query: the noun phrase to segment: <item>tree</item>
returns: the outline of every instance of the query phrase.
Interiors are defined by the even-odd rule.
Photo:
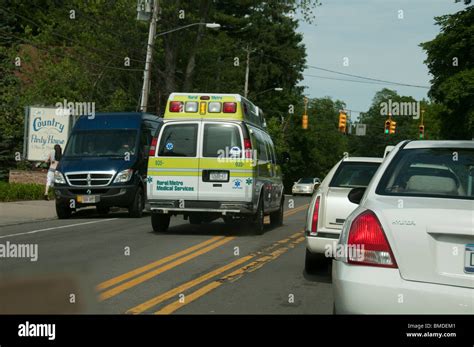
[[[381,111],[383,103],[389,103],[416,102],[416,100],[410,96],[400,96],[396,91],[385,88],[375,94],[371,105],[368,111],[360,115],[357,122],[361,124],[366,124],[366,136],[350,136],[348,149],[351,156],[358,156],[381,157],[387,145],[395,145],[400,142],[408,139],[413,140],[418,139],[418,127],[421,123],[421,119],[414,119],[413,116],[399,115],[392,116],[392,120],[397,123],[395,134],[384,134],[384,124],[389,115],[382,115]],[[420,109],[425,111],[423,117],[425,128],[425,139],[438,139],[439,127],[437,115],[440,111],[440,105],[430,103],[423,99],[420,103]]]
[[[444,139],[472,139],[474,135],[474,62],[472,58],[474,54],[474,7],[471,6],[452,15],[447,15],[435,18],[437,24],[441,26],[441,32],[431,41],[420,44],[427,54],[426,63],[433,77],[432,84],[429,94],[436,102],[442,104],[440,110],[441,134]]]

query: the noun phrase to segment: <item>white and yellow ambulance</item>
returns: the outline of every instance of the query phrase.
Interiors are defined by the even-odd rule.
[[[273,143],[266,129],[265,121],[261,110],[245,98],[237,94],[172,93],[168,99],[163,124],[151,145],[148,166],[147,196],[152,214],[152,226],[155,231],[164,232],[168,230],[171,215],[182,215],[193,224],[209,222],[222,217],[226,223],[232,223],[238,220],[249,222],[257,234],[263,233],[264,216],[269,214],[271,223],[276,226],[282,224],[284,196],[281,170],[278,164]]]

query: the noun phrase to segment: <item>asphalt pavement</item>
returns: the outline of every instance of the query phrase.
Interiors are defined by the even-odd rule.
[[[283,227],[272,228],[268,223],[264,235],[256,235],[244,228],[225,225],[221,219],[209,224],[193,225],[179,217],[173,217],[168,233],[153,233],[149,214],[139,219],[128,218],[126,211],[115,211],[106,216],[98,216],[94,209],[80,211],[69,220],[56,220],[15,221],[0,227],[0,250],[10,250],[0,260],[0,313],[84,313],[127,314],[331,314],[333,305],[330,271],[329,267],[316,274],[307,274],[304,270],[305,251],[303,230],[306,211],[310,198],[288,196],[286,202],[294,201],[294,207],[286,206]]]

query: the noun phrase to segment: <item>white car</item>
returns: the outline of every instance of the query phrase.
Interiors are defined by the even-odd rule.
[[[348,194],[354,187],[366,187],[369,183],[383,159],[372,157],[345,157],[336,164],[330,171],[323,181],[314,195],[308,209],[305,228],[306,244],[305,270],[309,273],[314,271],[327,264],[327,260],[333,256],[326,257],[325,254],[328,248],[335,248],[344,222],[347,216],[358,206],[348,200]]]
[[[317,187],[321,184],[321,180],[318,178],[301,178],[296,182],[294,182],[294,184],[292,188],[292,194],[294,195],[303,194],[308,195],[312,195]]]
[[[391,314],[474,314],[474,141],[404,141],[396,146],[387,157],[366,189],[353,189],[348,196],[355,203],[360,203],[344,224],[338,246],[339,253],[333,261],[332,276],[335,305],[335,313],[370,314],[382,313]]]

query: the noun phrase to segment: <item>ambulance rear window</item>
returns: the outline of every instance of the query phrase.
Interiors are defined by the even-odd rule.
[[[203,149],[203,157],[241,157],[242,151],[242,143],[240,133],[238,128],[236,125],[228,124],[206,124],[204,128]]]
[[[197,132],[198,128],[198,124],[174,124],[165,126],[162,133],[159,147],[158,156],[192,157],[196,157]]]

